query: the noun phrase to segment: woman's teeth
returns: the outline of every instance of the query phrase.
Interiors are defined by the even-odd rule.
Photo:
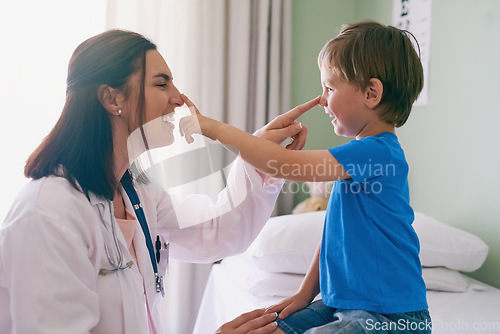
[[[169,113],[165,115],[161,116],[162,121],[165,122],[173,122],[174,120],[174,113],[172,112],[173,113]]]

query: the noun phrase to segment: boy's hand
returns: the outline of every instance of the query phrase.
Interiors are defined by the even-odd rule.
[[[191,112],[191,116],[187,116],[180,119],[179,124],[179,130],[182,137],[183,135],[188,143],[192,143],[194,140],[192,136],[194,134],[201,134],[215,141],[214,128],[221,123],[208,117],[203,116],[199,111],[192,101],[183,94],[181,94],[181,98],[183,101],[189,108]]]
[[[266,334],[271,333],[277,328],[277,324],[273,321],[276,319],[276,313],[265,313],[265,309],[259,309],[243,314],[231,321],[226,323],[219,328],[216,332],[216,334]]]
[[[272,313],[276,312],[279,313],[279,319],[284,319],[294,312],[298,311],[307,307],[311,302],[310,298],[304,296],[299,293],[285,299],[279,303],[272,306],[266,309],[266,313]]]
[[[307,132],[307,128],[297,121],[296,120],[297,118],[315,106],[319,104],[320,97],[316,98],[296,107],[284,114],[279,115],[272,121],[254,133],[255,135],[279,144],[283,142],[288,138],[293,138],[293,142],[286,146],[287,149],[297,150],[301,150],[304,146],[306,142]]]

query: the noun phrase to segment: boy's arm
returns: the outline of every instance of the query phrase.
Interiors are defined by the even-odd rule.
[[[321,242],[318,246],[312,262],[304,279],[297,293],[290,297],[285,299],[279,303],[270,307],[266,311],[266,313],[277,312],[279,313],[279,318],[284,319],[289,315],[308,306],[318,294],[320,292],[319,277],[319,259],[321,247]]]
[[[341,164],[332,156],[328,150],[313,150],[305,151],[287,150],[279,145],[257,137],[224,123],[222,123],[202,115],[195,108],[197,115],[197,121],[202,134],[214,140],[217,140],[223,144],[237,147],[242,158],[258,169],[274,177],[283,178],[298,181],[329,181],[349,178],[350,176]],[[295,118],[299,116],[318,104],[319,97],[308,102],[293,109],[292,113],[297,114]],[[193,103],[186,97],[182,95],[185,103],[190,107],[195,107]],[[184,126],[184,129],[195,129],[196,125]],[[188,138],[193,133],[186,132],[182,133]]]
[[[319,277],[319,262],[321,247],[321,241],[318,246],[314,256],[311,264],[301,285],[299,289],[299,293],[301,293],[310,298],[311,302],[320,292]]]

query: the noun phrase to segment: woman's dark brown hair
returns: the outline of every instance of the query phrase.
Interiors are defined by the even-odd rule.
[[[28,159],[25,168],[25,176],[36,179],[51,175],[64,175],[74,187],[86,193],[90,191],[102,198],[112,199],[118,186],[114,170],[112,130],[109,115],[98,99],[98,88],[104,84],[122,91],[127,98],[130,93],[129,78],[138,71],[142,71],[137,114],[138,120],[142,122],[144,115],[144,84],[146,52],[157,47],[140,34],[121,30],[110,30],[86,40],[76,48],[69,63],[67,80],[66,101],[59,119],[54,127]]]

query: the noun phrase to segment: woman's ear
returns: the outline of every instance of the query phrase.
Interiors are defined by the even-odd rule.
[[[111,114],[118,117],[121,113],[121,109],[117,101],[117,91],[108,85],[102,84],[98,90],[98,98],[103,107]]]
[[[373,78],[369,80],[367,87],[365,91],[365,102],[368,107],[372,109],[373,109],[378,106],[381,100],[383,93],[383,86],[382,82],[378,79],[377,78]]]

